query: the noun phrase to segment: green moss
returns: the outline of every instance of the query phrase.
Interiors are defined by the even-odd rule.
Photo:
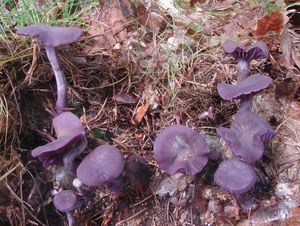
[[[105,137],[105,131],[104,131],[100,129],[97,128],[93,130],[92,133],[94,138],[100,139],[104,139]]]
[[[282,9],[281,4],[280,5],[277,1],[269,0],[250,0],[250,4],[256,7],[260,7],[264,13],[270,14],[276,11],[278,11]]]

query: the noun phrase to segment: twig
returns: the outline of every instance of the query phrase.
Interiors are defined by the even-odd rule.
[[[46,224],[44,224],[38,219],[33,215],[31,211],[29,211],[27,206],[29,206],[32,210],[32,207],[26,202],[19,197],[10,186],[6,183],[6,186],[7,188],[18,202],[19,201],[21,203],[27,204],[25,205],[24,206],[27,211],[28,211],[29,215],[35,219],[39,224],[40,225],[44,226]]]
[[[0,177],[0,182],[10,175],[12,173],[20,166],[22,166],[21,162],[18,162],[17,165],[16,165],[11,169],[5,173],[5,174]]]
[[[124,220],[118,222],[118,224],[117,222],[115,226],[117,226],[130,220],[131,220],[136,217],[143,213],[146,209],[145,207],[144,209],[143,209],[130,217]]]
[[[43,198],[40,190],[37,184],[37,182],[32,174],[29,170],[26,170],[26,171],[30,176],[32,179],[34,183],[34,186],[38,187],[37,188],[37,190],[40,200],[43,201]],[[43,213],[45,217],[46,223],[47,226],[49,226],[49,224],[46,211],[45,208],[44,204],[43,206],[42,204]],[[39,220],[35,218],[38,222],[39,222]]]
[[[101,89],[113,86],[119,83],[120,83],[125,80],[128,76],[126,76],[117,81],[109,84],[95,87],[89,87],[75,86],[78,88],[84,90],[92,90]]]
[[[20,197],[23,201],[24,200],[23,191],[23,185],[22,174],[23,176],[22,172],[23,168],[19,174],[19,181],[20,193]],[[22,223],[23,226],[26,226],[25,219],[26,221],[25,214],[25,207],[23,202],[21,202],[22,219],[23,220]]]
[[[93,122],[94,122],[94,123],[98,121],[100,119],[98,119],[101,114],[103,110],[106,105],[107,101],[107,98],[106,98],[103,104],[99,110],[96,116],[88,121],[87,124],[89,124]]]
[[[36,42],[33,43],[33,47],[32,60],[31,65],[28,71],[27,70],[27,75],[25,79],[23,80],[26,81],[28,80],[28,84],[31,85],[32,80],[32,76],[34,71],[36,67],[37,61],[37,48],[38,46]]]
[[[134,204],[133,206],[135,207],[141,204],[142,203],[143,203],[148,200],[154,195],[152,193],[151,195],[145,198],[139,202]]]

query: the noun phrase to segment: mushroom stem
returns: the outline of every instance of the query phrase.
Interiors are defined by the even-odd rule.
[[[68,151],[63,157],[63,166],[71,172],[74,173],[76,172],[76,167],[75,160],[85,149],[87,145],[87,140],[84,135],[83,140],[81,140],[79,144],[77,144]]]
[[[242,60],[239,60],[237,65],[238,75],[238,81],[241,81],[247,78],[249,74],[249,67],[250,63],[248,61],[244,60],[240,59]]]
[[[245,97],[241,98],[240,107],[241,110],[251,110],[252,106],[252,103],[253,95],[250,94]]]
[[[57,93],[56,110],[58,114],[62,113],[65,108],[66,108],[67,96],[67,84],[65,76],[63,72],[60,67],[58,60],[57,55],[55,51],[54,47],[49,46],[45,46],[46,52],[53,71],[55,76],[57,88]]]
[[[74,212],[72,211],[70,212],[66,212],[68,222],[68,226],[74,226],[75,224],[75,220],[72,212]]]

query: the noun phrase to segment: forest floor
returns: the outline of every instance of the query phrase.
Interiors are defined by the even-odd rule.
[[[286,22],[279,16],[285,9],[287,1],[233,0],[147,0],[75,1],[7,1],[0,2],[0,210],[0,225],[57,225],[66,225],[66,216],[55,209],[52,203],[53,187],[61,174],[58,168],[44,169],[41,163],[31,156],[31,150],[50,141],[55,136],[51,124],[55,111],[56,86],[54,77],[44,49],[36,41],[15,35],[16,27],[37,23],[44,23],[60,26],[76,26],[84,29],[84,35],[76,42],[56,49],[68,83],[68,109],[81,118],[89,143],[83,157],[100,144],[110,144],[119,148],[126,158],[135,153],[146,160],[152,175],[146,189],[142,191],[134,188],[132,181],[128,181],[129,191],[116,195],[110,192],[104,187],[95,189],[89,194],[82,197],[83,203],[74,213],[77,225],[171,225],[300,225],[300,154],[299,143],[300,137],[299,68],[287,61],[282,49],[286,43],[282,41],[282,31]],[[162,129],[173,124],[182,124],[217,139],[216,127],[222,126],[229,127],[233,117],[240,107],[238,102],[222,100],[217,91],[217,84],[221,82],[235,83],[237,73],[235,60],[224,52],[222,45],[227,38],[247,45],[261,39],[269,45],[270,58],[257,61],[250,66],[251,73],[268,74],[273,80],[272,85],[254,97],[253,109],[269,122],[277,134],[267,146],[263,157],[256,166],[261,173],[255,186],[248,194],[251,200],[251,208],[239,206],[231,194],[217,187],[212,178],[219,162],[210,161],[203,171],[192,177],[177,175],[171,177],[159,169],[153,155],[153,141]],[[264,24],[271,22],[266,31],[258,32]],[[270,15],[261,25],[258,21],[266,15]],[[209,109],[213,111],[212,119],[205,114]]]

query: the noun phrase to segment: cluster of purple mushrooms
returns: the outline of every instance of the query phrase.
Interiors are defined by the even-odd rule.
[[[38,24],[17,29],[17,34],[36,38],[40,44],[44,46],[56,78],[57,92],[56,110],[58,115],[53,119],[52,123],[57,139],[42,146],[36,148],[31,152],[33,157],[39,159],[46,168],[55,165],[60,165],[74,177],[72,189],[61,190],[54,195],[53,202],[56,208],[60,211],[67,213],[69,225],[75,224],[71,213],[79,206],[77,199],[79,195],[92,188],[105,185],[112,191],[118,191],[122,183],[121,178],[125,171],[130,172],[133,166],[140,171],[140,178],[150,177],[151,173],[143,167],[148,164],[141,156],[130,156],[126,161],[119,149],[111,145],[103,145],[96,148],[79,162],[80,157],[87,147],[88,142],[80,119],[73,113],[64,111],[67,104],[67,83],[63,72],[60,68],[55,51],[55,47],[76,41],[82,35],[82,30],[77,28],[52,27],[47,25]],[[253,96],[261,90],[269,86],[272,81],[270,77],[259,74],[249,75],[250,60],[268,57],[268,48],[265,43],[259,42],[247,47],[235,43],[227,40],[224,45],[225,52],[229,53],[237,60],[238,78],[237,84],[233,85],[224,83],[218,84],[217,88],[220,95],[224,100],[240,100],[240,109],[235,116],[231,128],[217,127],[217,133],[226,144],[232,153],[231,158],[224,159],[219,165],[214,175],[214,180],[217,185],[235,195],[240,195],[246,193],[255,185],[257,178],[254,166],[255,162],[262,158],[265,145],[275,134],[271,127],[264,120],[251,110]],[[198,173],[207,165],[212,149],[206,141],[205,136],[191,128],[181,125],[173,125],[164,129],[156,138],[153,146],[155,159],[160,168],[170,175],[180,172],[190,176]],[[147,187],[147,183],[140,183],[140,186]],[[139,180],[138,176],[132,180]]]
[[[224,100],[239,100],[240,104],[240,109],[235,116],[231,128],[221,127],[217,128],[217,133],[223,140],[232,153],[232,158],[223,160],[219,165],[214,175],[214,180],[217,185],[235,195],[240,195],[249,191],[255,184],[257,180],[257,176],[254,167],[254,163],[262,158],[264,151],[264,146],[275,134],[270,125],[259,116],[255,112],[251,111],[252,105],[252,98],[256,93],[270,85],[272,81],[270,77],[258,74],[249,75],[249,70],[250,62],[255,59],[268,58],[269,51],[267,45],[263,42],[259,42],[247,47],[240,45],[228,40],[224,44],[225,52],[231,54],[237,61],[238,81],[236,85],[221,83],[217,85],[218,92]],[[160,167],[168,173],[172,175],[179,171],[183,172],[187,175],[193,175],[201,171],[206,165],[213,151],[212,147],[207,144],[204,136],[192,129],[181,125],[175,125],[167,128],[162,131],[154,142],[154,153],[155,159]]]

